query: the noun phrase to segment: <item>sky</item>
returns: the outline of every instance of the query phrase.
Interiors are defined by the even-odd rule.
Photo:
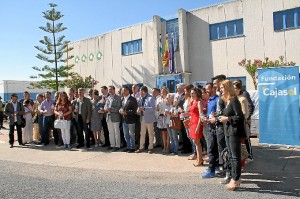
[[[54,3],[59,5],[55,8],[65,16],[59,22],[63,22],[63,26],[68,28],[63,33],[68,41],[76,41],[91,37],[135,24],[153,20],[154,14],[166,19],[177,18],[178,9],[182,8],[188,11],[207,6],[214,5],[227,0],[118,0],[120,1],[112,0],[47,0],[1,0],[0,13],[1,30],[0,33],[0,80],[33,80],[28,77],[38,74],[31,67],[36,66],[41,67],[48,63],[41,61],[35,57],[39,51],[34,48],[44,36],[51,36],[37,27],[46,26],[47,20],[43,18],[42,12],[49,10],[49,3]]]

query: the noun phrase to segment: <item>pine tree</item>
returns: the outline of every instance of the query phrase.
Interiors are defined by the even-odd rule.
[[[46,26],[38,27],[43,31],[50,34],[50,37],[46,36],[38,42],[43,46],[34,46],[37,50],[41,51],[35,56],[39,59],[48,63],[49,64],[42,67],[36,67],[38,66],[31,67],[39,73],[39,75],[29,77],[34,79],[38,78],[42,78],[43,80],[30,84],[35,88],[42,88],[53,89],[54,91],[58,91],[59,87],[64,87],[68,79],[75,74],[71,71],[74,65],[68,65],[68,60],[72,59],[75,56],[69,56],[69,53],[73,48],[68,47],[69,41],[65,41],[65,36],[59,36],[59,34],[68,28],[63,27],[63,23],[57,22],[64,16],[60,12],[55,9],[58,5],[51,3],[49,5],[51,9],[43,12],[43,17],[48,20]],[[55,66],[49,66],[54,65]]]

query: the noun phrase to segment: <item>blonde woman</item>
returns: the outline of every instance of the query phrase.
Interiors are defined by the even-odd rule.
[[[166,87],[162,87],[161,90],[161,94],[156,103],[156,108],[158,112],[158,119],[157,126],[162,134],[163,148],[163,153],[167,153],[169,149],[169,145],[170,141],[167,130],[166,118],[164,114],[166,108],[167,100],[166,98],[169,92],[169,91]]]
[[[172,114],[174,114],[175,107],[173,106],[174,100],[174,95],[170,94],[169,93],[166,97],[167,103],[165,107],[164,114],[165,118],[165,122],[167,126],[167,131],[169,135],[171,141],[171,145],[170,150],[171,154],[176,155],[178,154],[178,145],[179,147],[178,139],[178,135],[179,131],[174,129],[172,129],[169,127],[170,121]]]
[[[233,85],[229,80],[226,80],[221,83],[220,89],[223,94],[222,98],[226,105],[223,111],[223,115],[217,119],[224,124],[224,129],[226,144],[228,148],[229,152],[229,158],[231,165],[231,175],[232,179],[226,186],[227,190],[231,191],[235,190],[240,187],[241,165],[241,145],[242,137],[244,137],[244,116],[242,110],[241,104],[238,99],[235,92]]]

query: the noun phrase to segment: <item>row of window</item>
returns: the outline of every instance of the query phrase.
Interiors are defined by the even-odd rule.
[[[122,43],[122,54],[123,56],[128,55],[130,55],[140,53],[142,52],[142,39],[138,39],[140,40],[129,41],[129,42]]]
[[[227,38],[240,36],[244,35],[243,24],[243,19],[237,19],[239,20],[235,20],[219,23],[215,24],[211,24],[209,27],[210,31],[210,40],[226,39]]]
[[[210,36],[210,40],[214,40],[225,39],[233,37],[242,36],[244,35],[244,28],[243,19],[239,19],[235,20],[229,21],[209,25]],[[297,8],[275,12],[273,14],[274,27],[274,31],[285,30],[295,28],[299,28],[300,26],[300,7]]]
[[[273,13],[274,25],[274,31],[283,30],[294,28],[296,28],[300,27],[300,7],[298,8],[296,8],[283,11],[275,12]]]
[[[244,35],[244,26],[243,19],[239,19],[235,20],[229,21],[209,25],[210,36],[210,40],[217,40],[230,38]],[[300,28],[300,7],[298,8],[275,12],[273,13],[274,27],[274,31],[283,30],[294,28]],[[177,49],[179,42],[179,34],[178,19],[174,19],[166,21],[166,30],[168,34],[169,42],[170,43],[172,39],[172,34],[173,36],[175,49]],[[123,43],[122,44],[122,55],[130,55],[140,53],[142,52],[142,39],[132,41]]]

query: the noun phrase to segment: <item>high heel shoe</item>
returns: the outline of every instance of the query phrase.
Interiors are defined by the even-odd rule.
[[[231,180],[229,184],[225,185],[225,186],[228,191],[234,191],[240,187],[240,180],[234,181],[235,180]]]
[[[204,166],[203,165],[203,160],[200,162],[193,163],[194,167]]]

